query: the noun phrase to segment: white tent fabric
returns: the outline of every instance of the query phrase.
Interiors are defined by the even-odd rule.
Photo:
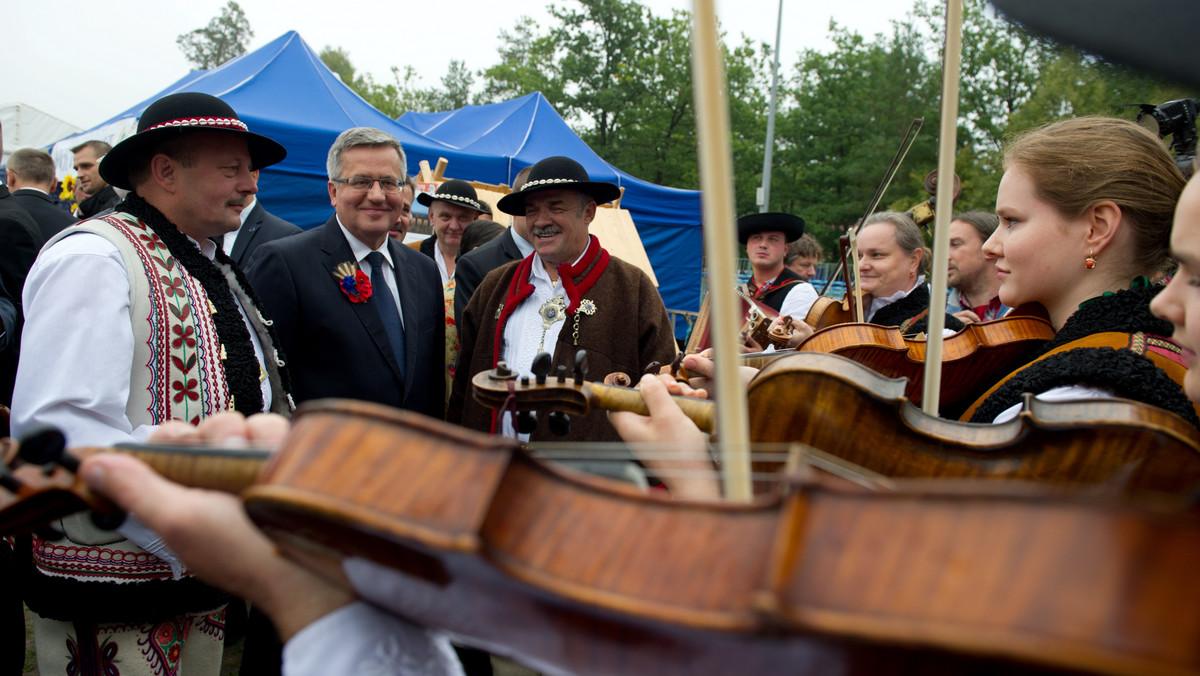
[[[81,129],[24,103],[8,103],[0,106],[0,124],[3,128],[3,164],[7,163],[8,156],[17,149],[29,147],[44,148],[64,137],[81,131]],[[62,168],[60,164],[59,171],[62,176]],[[67,163],[69,173],[70,162]]]

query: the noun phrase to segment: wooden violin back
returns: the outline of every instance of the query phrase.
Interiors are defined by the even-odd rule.
[[[803,475],[781,496],[745,505],[673,501],[542,464],[510,445],[405,413],[340,404],[303,411],[288,449],[274,458],[259,484],[245,492],[247,512],[288,553],[339,578],[343,556],[357,557],[344,567],[364,597],[414,620],[547,671],[587,674],[977,673],[1063,669],[1112,674],[1200,674],[1200,519],[1182,507],[1081,500],[1059,492],[995,482],[848,489]]]

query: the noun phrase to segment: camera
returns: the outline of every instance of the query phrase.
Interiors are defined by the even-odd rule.
[[[1137,118],[1137,123],[1154,133],[1160,138],[1172,137],[1170,147],[1174,151],[1177,165],[1185,175],[1191,177],[1197,144],[1197,113],[1199,101],[1194,98],[1171,100],[1156,106],[1149,104],[1139,104],[1140,111]]]

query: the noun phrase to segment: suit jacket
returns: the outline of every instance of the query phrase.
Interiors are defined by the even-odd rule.
[[[436,236],[430,236],[420,241],[417,246],[417,250],[431,259],[435,259],[434,249],[436,245]]]
[[[20,301],[25,279],[44,241],[33,217],[17,201],[10,193],[6,186],[0,185],[0,281],[17,307],[17,325],[21,323]],[[11,401],[18,358],[18,345],[11,345],[12,349],[0,353],[0,404],[11,405]],[[9,339],[15,341],[19,335]]]
[[[44,241],[48,241],[52,237],[65,228],[77,222],[76,218],[57,206],[53,199],[47,194],[39,190],[30,188],[22,188],[12,192],[13,197],[34,219]]]
[[[471,297],[485,276],[491,271],[509,262],[524,258],[513,239],[517,234],[510,229],[507,233],[502,234],[461,257],[456,264],[455,277],[455,293],[454,308],[456,325],[461,325],[462,316]]]
[[[263,244],[278,239],[303,232],[301,228],[272,214],[265,210],[260,201],[256,199],[254,206],[244,224],[239,230],[230,256],[243,268],[250,259],[254,251]]]
[[[405,334],[406,362],[403,382],[382,321],[372,301],[353,303],[341,289],[334,271],[343,262],[355,263],[354,255],[334,216],[321,227],[267,243],[258,248],[247,264],[246,273],[274,323],[291,375],[293,395],[296,402],[326,397],[340,397],[376,402],[441,418],[444,404],[445,321],[443,293],[435,263],[417,252],[388,238],[387,246],[395,267]],[[372,291],[372,297],[387,290]]]

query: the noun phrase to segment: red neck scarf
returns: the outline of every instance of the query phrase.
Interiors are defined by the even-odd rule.
[[[606,269],[610,257],[608,252],[599,245],[598,239],[594,236],[589,236],[589,243],[583,255],[575,265],[561,263],[557,268],[558,273],[568,300],[567,315],[573,317],[582,298],[594,285]],[[535,256],[531,253],[519,264],[508,289],[498,319],[494,344],[493,367],[499,362],[505,326],[510,316],[521,303],[532,295],[534,288],[530,280]]]

